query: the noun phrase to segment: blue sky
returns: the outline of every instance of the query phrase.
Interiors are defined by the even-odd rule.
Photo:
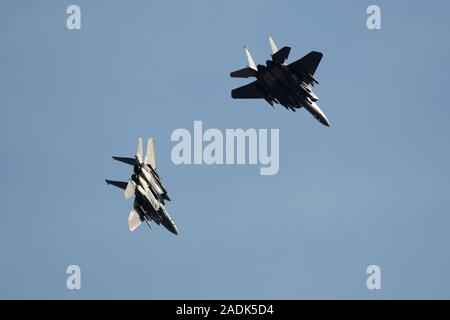
[[[123,299],[311,299],[450,298],[449,252],[450,176],[448,85],[450,47],[447,40],[450,5],[445,1],[221,1],[3,1],[0,5],[0,138],[1,156],[0,298]],[[326,129],[303,110],[292,114],[281,107],[274,110],[262,100],[231,100],[230,90],[247,82],[229,78],[229,72],[245,66],[244,44],[250,48],[257,64],[270,58],[269,35],[281,46],[292,47],[289,63],[315,49],[325,54],[316,76],[321,84],[316,88],[320,105],[333,126]],[[276,176],[260,176],[257,166],[220,165],[174,165],[170,159],[172,131],[178,128],[192,129],[194,120],[202,120],[204,128],[280,128],[280,170]],[[112,161],[111,155],[134,155],[138,137],[156,139],[158,170],[173,200],[166,206],[181,231],[177,238],[162,228],[127,230],[127,218],[131,205],[118,190],[106,186],[104,178],[127,179],[131,168]],[[66,27],[66,7],[72,3],[81,6],[82,30],[69,31]],[[369,31],[366,27],[366,7],[372,3],[381,6],[382,30]],[[381,266],[382,290],[369,291],[366,287],[366,267],[372,264]],[[66,267],[72,264],[81,266],[82,290],[66,290]]]

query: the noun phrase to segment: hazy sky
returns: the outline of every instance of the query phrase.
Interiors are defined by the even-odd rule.
[[[353,298],[362,299],[397,298],[450,298],[450,240],[449,97],[450,47],[447,40],[450,6],[448,1],[113,1],[4,1],[0,2],[0,143],[1,151],[0,298],[78,298],[172,299],[239,298],[254,299]],[[249,81],[229,78],[229,73],[246,65],[243,45],[250,47],[256,63],[262,63],[270,57],[269,34],[279,45],[292,47],[289,63],[315,49],[325,54],[317,71],[319,104],[332,123],[331,129],[323,126],[304,110],[293,113],[259,100],[232,100],[230,90]],[[193,120],[202,120],[204,128],[276,128],[280,130],[280,169],[276,176],[261,176],[255,165],[175,165],[169,156],[174,145],[169,136],[177,128],[193,129]],[[158,170],[173,200],[167,206],[181,233],[176,237],[160,226],[150,230],[144,226],[130,234],[126,221],[133,202],[124,200],[121,190],[106,186],[104,178],[127,180],[132,168],[111,160],[111,155],[134,156],[138,137],[156,139]],[[66,29],[66,7],[72,3],[82,7],[81,30]],[[366,267],[373,264],[381,266],[381,291],[366,289]],[[382,30],[366,29],[367,8],[371,3],[381,6]],[[67,265],[80,265],[82,290],[66,289]]]

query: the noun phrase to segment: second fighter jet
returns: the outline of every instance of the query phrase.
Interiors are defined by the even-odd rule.
[[[248,49],[244,48],[248,62],[248,67],[232,72],[229,76],[237,78],[244,78],[255,77],[256,80],[244,86],[234,89],[231,94],[234,99],[264,99],[273,107],[274,103],[278,103],[295,112],[299,108],[303,107],[308,111],[321,123],[326,126],[330,126],[330,123],[326,116],[316,103],[318,99],[317,95],[311,90],[314,85],[319,83],[313,76],[322,58],[323,54],[319,52],[313,51],[302,58],[290,64],[285,64],[285,60],[288,58],[291,48],[289,47],[284,47],[278,50],[273,40],[269,37],[270,44],[272,51],[272,60],[267,60],[265,65],[256,65]]]
[[[133,166],[134,172],[129,182],[106,180],[108,185],[112,185],[125,190],[124,194],[126,199],[135,196],[134,204],[128,218],[128,226],[130,231],[134,231],[144,220],[150,227],[149,222],[154,221],[157,225],[161,224],[172,233],[178,234],[178,230],[173,220],[164,207],[165,201],[170,199],[166,191],[156,170],[154,143],[153,139],[148,139],[147,149],[145,157],[143,159],[143,152],[142,139],[139,139],[138,148],[135,158],[121,157],[113,157],[113,159]]]

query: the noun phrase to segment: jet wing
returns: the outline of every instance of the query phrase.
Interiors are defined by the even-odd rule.
[[[314,75],[315,72],[322,58],[323,54],[319,52],[313,51],[308,54],[302,58],[288,65],[288,68],[297,75],[302,77],[306,74]]]
[[[134,206],[130,212],[128,219],[128,225],[129,231],[134,231],[142,222],[142,221],[139,215],[135,209],[134,210]]]
[[[231,94],[232,98],[237,99],[256,99],[261,98],[261,99],[265,97],[265,93],[258,87],[257,80],[253,82],[244,86],[232,90]]]

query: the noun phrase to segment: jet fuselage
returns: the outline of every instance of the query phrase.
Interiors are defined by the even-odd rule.
[[[267,95],[266,101],[273,105],[273,102],[278,102],[288,109],[293,110],[303,107],[313,115],[318,121],[327,126],[329,126],[328,119],[315,102],[319,99],[314,92],[310,89],[306,83],[299,81],[295,74],[289,70],[285,64],[283,64],[268,60],[266,62],[266,66],[258,64],[256,77],[261,88]]]
[[[136,203],[135,208],[139,215],[147,220],[152,220],[159,225],[160,223],[167,229],[174,234],[178,234],[177,228],[174,222],[167,212],[163,205],[160,204],[154,191],[149,188],[147,180],[141,175],[134,174],[132,178],[132,182],[136,184],[135,201]],[[140,171],[144,173],[144,170]]]
[[[170,200],[165,189],[162,185],[161,181],[160,181],[156,171],[149,166],[145,165],[141,165],[133,167],[135,174],[143,178],[148,184],[149,188],[156,197],[164,204],[164,200]]]

